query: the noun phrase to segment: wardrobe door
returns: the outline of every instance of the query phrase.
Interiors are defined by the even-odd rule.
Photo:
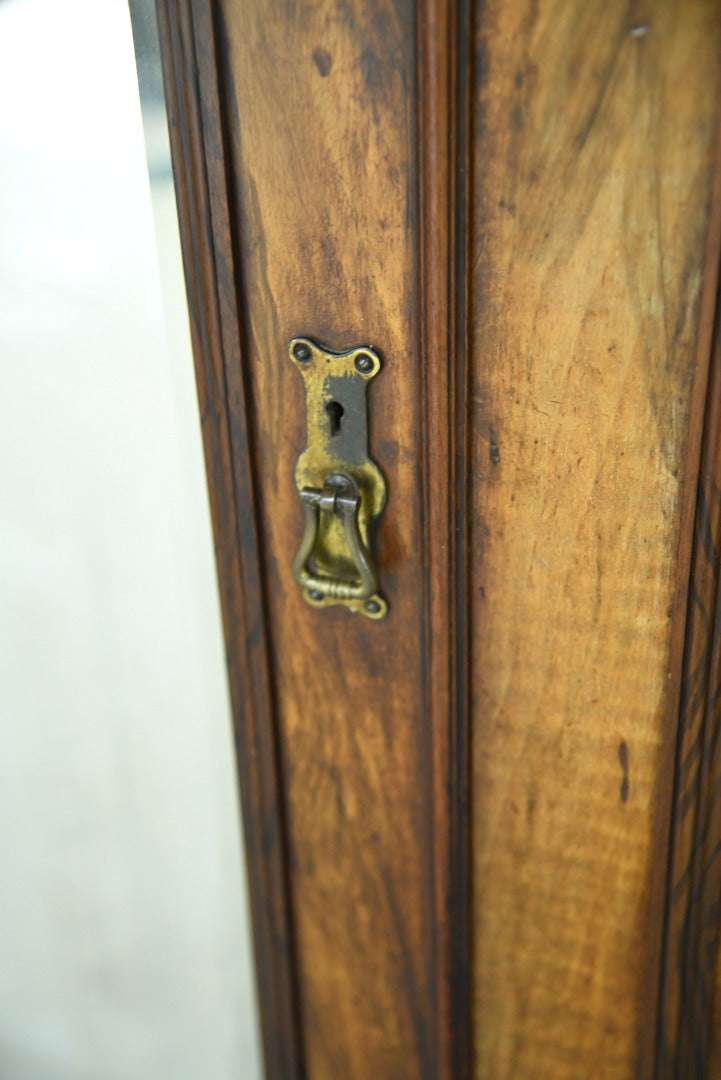
[[[719,254],[718,135],[721,82],[721,5],[703,0],[661,0],[648,10],[616,1],[306,0],[157,0],[224,618],[253,902],[259,987],[268,1078],[476,1080],[685,1077],[706,1075],[720,885],[714,877],[715,599],[718,560],[703,516],[718,480],[715,463],[716,382],[708,380]],[[690,693],[702,661],[706,690]]]

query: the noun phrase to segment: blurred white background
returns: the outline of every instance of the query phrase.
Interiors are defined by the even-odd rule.
[[[261,1071],[231,730],[201,446],[163,125],[155,125],[152,154],[154,193],[165,270],[161,287],[127,0],[0,0],[0,905],[0,1079],[20,1080],[257,1080]]]

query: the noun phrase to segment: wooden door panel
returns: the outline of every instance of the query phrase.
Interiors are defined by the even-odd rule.
[[[621,3],[498,4],[479,7],[476,23],[476,123],[474,135],[473,526],[473,720],[474,1026],[478,1078],[576,1078],[583,1062],[598,1079],[651,1076],[665,891],[664,886],[691,531],[718,251],[716,184],[720,77],[721,11],[708,3],[662,3],[644,15]]]
[[[232,115],[229,133],[246,325],[245,366],[253,409],[253,431],[259,487],[256,506],[262,543],[289,846],[299,994],[307,1071],[315,1077],[430,1075],[434,1056],[432,958],[424,946],[433,937],[432,808],[429,802],[429,731],[423,720],[423,581],[418,454],[420,372],[415,330],[417,305],[414,167],[414,56],[411,4],[358,5],[352,16],[333,2],[306,3],[293,15],[265,4],[223,2],[218,6],[226,44],[224,94]],[[296,459],[305,445],[305,397],[301,378],[288,356],[288,342],[300,335],[339,351],[368,343],[380,352],[384,366],[369,391],[371,450],[387,477],[389,495],[376,538],[383,588],[393,615],[379,624],[342,609],[310,610],[291,575],[291,561],[302,531],[303,513],[292,479]]]

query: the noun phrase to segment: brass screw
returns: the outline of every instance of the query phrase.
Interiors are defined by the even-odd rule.
[[[355,366],[358,371],[363,374],[369,373],[373,367],[373,359],[366,353],[359,353],[355,360]]]
[[[374,614],[379,613],[381,609],[378,601],[371,599],[366,602],[366,609],[369,613]]]
[[[293,351],[294,358],[301,363],[307,363],[311,358],[311,350],[307,345],[299,342],[294,346]]]

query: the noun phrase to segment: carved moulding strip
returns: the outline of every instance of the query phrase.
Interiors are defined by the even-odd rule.
[[[471,173],[472,0],[425,0],[417,6],[419,280],[421,284],[419,335],[422,372],[421,413],[423,417],[424,561],[429,570],[426,594],[427,664],[425,695],[433,736],[433,775],[435,858],[436,966],[438,1080],[465,1080],[471,1075],[470,986],[471,927],[469,802],[469,670],[470,610],[467,602],[470,550],[466,512],[469,477],[469,237]]]

